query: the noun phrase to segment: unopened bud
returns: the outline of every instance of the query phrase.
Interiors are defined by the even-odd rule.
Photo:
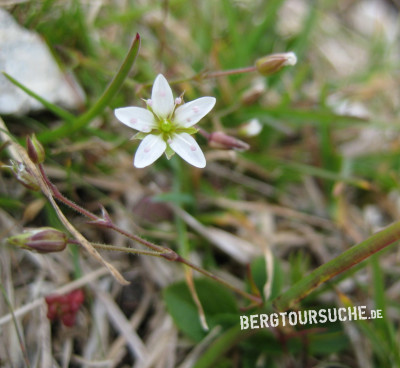
[[[29,250],[38,252],[39,253],[44,253],[59,252],[64,250],[68,242],[66,234],[60,231],[53,228],[47,227],[41,227],[43,228],[31,229],[27,229],[21,234],[10,237],[7,239],[10,244]]]
[[[269,55],[261,58],[256,61],[255,65],[259,73],[263,75],[269,75],[273,74],[277,72],[285,66],[294,66],[297,62],[297,58],[294,52],[289,52],[287,53],[281,53]]]
[[[40,188],[38,183],[36,179],[26,166],[22,163],[17,161],[11,160],[11,166],[6,166],[6,167],[11,169],[16,179],[23,185],[27,188],[31,190],[38,191]]]
[[[249,149],[249,145],[246,143],[240,140],[226,134],[222,132],[212,132],[208,138],[208,142],[211,147],[221,149],[233,149],[237,150],[242,151]]]
[[[35,164],[39,164],[43,162],[45,158],[45,151],[42,145],[38,140],[35,135],[34,133],[31,138],[28,136],[26,140],[27,146],[27,151],[30,158]]]
[[[239,134],[246,137],[250,137],[257,136],[262,130],[262,125],[258,119],[256,118],[255,118],[243,124],[239,127]]]

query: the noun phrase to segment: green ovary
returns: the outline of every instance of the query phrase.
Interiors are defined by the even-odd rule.
[[[164,133],[171,133],[171,132],[173,129],[173,125],[169,120],[163,119],[165,120],[160,121],[159,126],[160,131]]]

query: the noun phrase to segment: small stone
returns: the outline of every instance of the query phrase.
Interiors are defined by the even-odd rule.
[[[6,10],[0,8],[0,71],[7,73],[19,82],[49,102],[60,105],[69,109],[77,109],[83,105],[84,97],[83,91],[72,76],[63,74],[51,54],[46,44],[37,33],[27,30],[20,26]],[[0,73],[0,114],[11,114],[22,115],[30,111],[43,109],[42,105],[8,80],[4,75]]]

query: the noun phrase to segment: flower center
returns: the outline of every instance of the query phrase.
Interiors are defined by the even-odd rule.
[[[173,128],[173,127],[172,123],[168,120],[166,119],[162,119],[164,120],[160,121],[159,127],[162,132],[165,133],[170,133]]]

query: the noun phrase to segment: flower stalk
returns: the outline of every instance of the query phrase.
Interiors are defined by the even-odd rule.
[[[250,294],[232,285],[208,271],[203,269],[187,260],[171,249],[157,245],[135,234],[130,233],[122,229],[113,223],[111,218],[103,207],[102,212],[102,218],[85,209],[62,195],[55,185],[51,183],[44,169],[42,164],[38,164],[39,171],[44,181],[52,192],[55,199],[61,202],[90,219],[89,225],[90,224],[107,228],[115,231],[134,241],[139,243],[152,250],[150,251],[145,251],[131,248],[115,247],[108,245],[90,243],[94,248],[111,251],[116,251],[134,254],[138,254],[152,256],[161,257],[169,261],[178,262],[183,264],[223,285],[238,294],[258,305],[262,305],[262,299],[258,296]],[[79,241],[70,240],[68,242],[81,245]]]
[[[201,72],[197,74],[190,78],[177,80],[172,83],[179,83],[186,82],[190,80],[198,80],[211,79],[233,75],[243,74],[248,73],[257,72],[262,75],[267,76],[275,73],[282,69],[285,66],[294,66],[297,62],[297,58],[294,52],[288,52],[286,53],[281,53],[271,54],[260,58],[256,60],[255,65],[239,68],[209,72]]]

